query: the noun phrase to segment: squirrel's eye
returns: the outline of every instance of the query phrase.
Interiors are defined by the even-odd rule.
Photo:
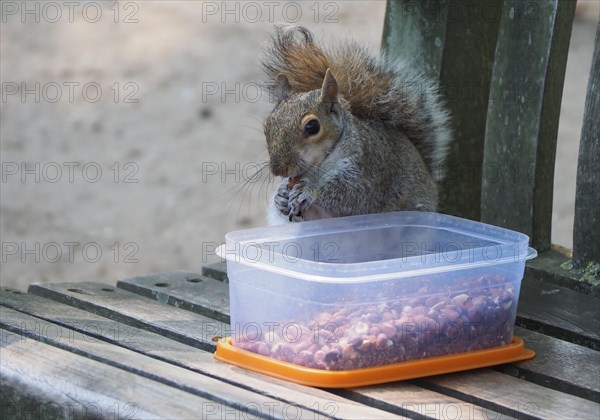
[[[306,123],[305,128],[305,132],[307,136],[312,136],[318,134],[320,130],[320,124],[318,120],[316,119],[311,119]]]

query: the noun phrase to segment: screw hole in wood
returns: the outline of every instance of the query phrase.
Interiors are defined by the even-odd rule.
[[[91,295],[92,294],[81,289],[73,288],[68,288],[67,291],[75,293],[87,295]]]

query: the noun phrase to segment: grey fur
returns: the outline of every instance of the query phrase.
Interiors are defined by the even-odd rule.
[[[400,210],[414,210],[435,211],[437,206],[437,181],[443,176],[443,165],[450,139],[448,116],[438,96],[436,86],[400,62],[391,62],[385,57],[376,57],[354,42],[339,43],[333,51],[326,51],[315,44],[312,34],[303,27],[278,27],[263,62],[270,86],[277,87],[280,100],[264,123],[272,173],[284,177],[299,177],[303,180],[288,191],[285,181],[279,188],[273,202],[273,211],[293,221]],[[335,100],[322,102],[321,86],[329,69],[333,79]],[[316,119],[322,128],[316,136],[308,135],[302,125],[306,119]],[[282,74],[288,82],[282,94]],[[333,85],[329,79],[328,88]]]

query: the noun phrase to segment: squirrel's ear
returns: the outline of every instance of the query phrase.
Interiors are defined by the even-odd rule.
[[[321,98],[320,99],[322,103],[337,103],[338,101],[337,95],[338,91],[337,81],[332,74],[330,69],[328,68],[325,75],[322,86]]]
[[[275,94],[279,102],[288,98],[291,96],[292,90],[291,86],[287,77],[282,74],[278,74],[275,83]]]

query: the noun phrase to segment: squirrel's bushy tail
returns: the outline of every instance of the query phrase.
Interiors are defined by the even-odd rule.
[[[302,26],[277,26],[272,41],[265,54],[262,64],[268,78],[267,87],[273,88],[277,75],[282,74],[287,77],[294,92],[305,92],[321,88],[326,71],[329,67],[337,81],[339,94],[349,102],[352,114],[358,118],[368,120],[379,120],[397,128],[405,134],[416,147],[433,176],[437,179],[441,178],[443,171],[443,165],[450,139],[450,130],[448,124],[448,115],[440,102],[436,85],[403,63],[392,61],[384,56],[376,57],[364,47],[355,42],[342,42],[327,50],[315,43],[312,33]]]

